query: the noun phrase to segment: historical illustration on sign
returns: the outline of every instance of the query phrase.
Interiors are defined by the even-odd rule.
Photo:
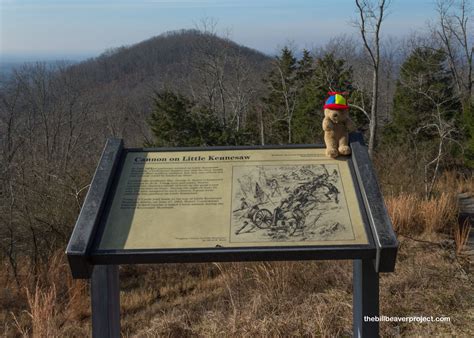
[[[352,224],[346,202],[338,165],[310,164],[303,165],[275,165],[237,166],[233,167],[233,181],[231,231],[231,242],[264,242],[287,241],[299,242],[306,241],[337,241],[354,239]]]
[[[124,161],[119,179],[105,224],[99,247],[105,250],[171,248],[201,248],[330,245],[364,245],[368,242],[348,161],[344,158],[332,159],[326,157],[323,149],[308,148],[296,149],[245,149],[210,151],[156,152],[129,152]]]

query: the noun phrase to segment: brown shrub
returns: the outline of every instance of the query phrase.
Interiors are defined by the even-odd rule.
[[[456,249],[456,254],[459,255],[465,250],[467,242],[468,242],[470,233],[472,230],[472,226],[469,221],[469,219],[466,219],[462,225],[456,226],[454,228],[454,237]]]
[[[413,194],[401,194],[394,197],[390,197],[386,199],[386,204],[388,212],[393,224],[395,231],[402,234],[431,234],[436,232],[445,231],[449,232],[455,222],[457,212],[454,194],[443,193],[436,197],[433,197],[428,200],[420,198]]]
[[[465,192],[474,192],[474,177],[471,175],[464,175],[454,171],[449,171],[443,173],[438,180],[435,187],[438,192],[448,192],[453,194],[457,194]]]
[[[80,331],[87,335],[89,325],[78,324],[90,316],[90,310],[87,283],[81,280],[73,280],[63,250],[60,250],[51,255],[47,261],[42,264],[35,265],[35,261],[25,257],[18,259],[18,285],[14,278],[4,278],[0,279],[3,287],[10,291],[5,293],[5,297],[0,297],[1,304],[0,313],[5,320],[4,326],[5,334],[10,336],[19,333],[24,336],[43,337],[51,337],[64,336],[66,332],[74,332],[76,336]],[[7,274],[11,276],[12,272],[6,269]]]
[[[455,197],[453,193],[443,193],[437,197],[432,198],[428,200],[421,200],[419,205],[420,211],[420,217],[424,225],[424,229],[425,233],[430,233],[442,231],[449,231],[454,223],[457,212]]]
[[[403,193],[395,197],[390,197],[386,199],[386,204],[389,215],[393,224],[394,230],[400,233],[417,232],[421,231],[421,226],[418,222],[419,202],[415,195]]]
[[[57,295],[55,285],[45,288],[41,288],[37,283],[33,294],[27,288],[26,291],[28,301],[29,309],[28,313],[31,318],[31,325],[34,338],[35,337],[57,337],[59,332],[59,326],[57,322],[58,318],[58,313],[61,307],[57,303]]]

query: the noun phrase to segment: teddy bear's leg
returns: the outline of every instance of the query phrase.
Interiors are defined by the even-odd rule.
[[[348,144],[348,134],[344,134],[339,140],[339,144],[338,151],[341,155],[349,155],[351,154],[351,150]]]
[[[337,141],[333,132],[325,132],[324,138],[326,146],[326,156],[333,158],[336,158],[339,154],[337,149],[338,145]]]

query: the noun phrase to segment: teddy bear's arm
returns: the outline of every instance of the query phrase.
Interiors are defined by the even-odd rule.
[[[324,118],[323,121],[322,125],[323,131],[332,131],[334,128],[333,122],[328,118]]]
[[[346,128],[348,132],[352,132],[356,130],[357,128],[353,121],[348,117],[346,121]]]

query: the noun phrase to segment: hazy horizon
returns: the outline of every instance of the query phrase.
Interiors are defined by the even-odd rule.
[[[274,54],[278,48],[290,41],[299,48],[311,48],[325,43],[332,37],[342,34],[353,34],[357,31],[351,23],[356,17],[355,4],[346,0],[321,1],[299,0],[292,1],[284,0],[237,1],[233,0],[181,0],[177,1],[157,0],[143,0],[134,2],[127,0],[112,1],[108,0],[95,1],[87,0],[83,1],[71,0],[64,1],[48,0],[34,1],[0,0],[1,17],[0,32],[0,58],[2,62],[23,62],[60,59],[81,60],[99,55],[108,49],[136,43],[172,30],[197,28],[202,18],[210,17],[217,21],[217,33],[229,32],[229,37],[236,42],[267,54]],[[435,14],[433,1],[429,0],[412,1],[406,0],[399,0],[392,3],[382,29],[382,35],[402,36],[421,29],[426,26],[427,21],[433,18]]]

